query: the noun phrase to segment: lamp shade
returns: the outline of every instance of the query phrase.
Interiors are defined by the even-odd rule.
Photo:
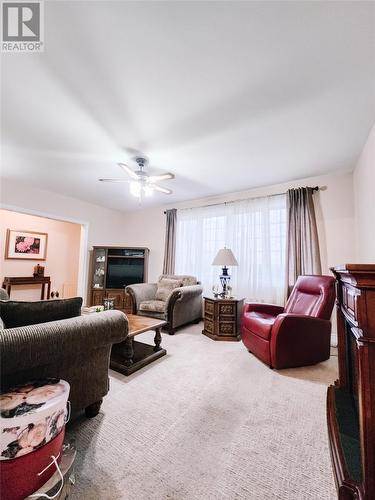
[[[219,250],[212,263],[212,265],[225,266],[238,266],[238,263],[230,248],[224,248]]]

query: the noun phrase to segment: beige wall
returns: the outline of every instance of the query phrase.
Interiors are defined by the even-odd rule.
[[[351,173],[328,175],[302,179],[297,181],[229,194],[221,196],[195,200],[188,202],[173,204],[174,208],[185,208],[261,196],[284,192],[289,188],[308,185],[313,186],[317,185],[324,188],[314,195],[322,259],[323,272],[328,274],[330,266],[353,261],[355,253],[354,242],[347,235],[348,228],[353,227],[354,223],[353,180]],[[149,281],[155,281],[162,270],[164,246],[165,218],[163,211],[173,206],[165,206],[131,213],[127,215],[126,225],[131,229],[131,239],[133,245],[148,246],[150,251]]]
[[[354,186],[355,213],[356,245],[356,262],[363,263],[375,263],[375,125],[374,125],[359,159],[353,174]]]
[[[75,199],[21,185],[4,179],[2,183],[1,200],[2,204],[11,205],[45,213],[58,219],[66,219],[87,223],[86,258],[90,248],[95,245],[144,246],[150,248],[149,281],[155,281],[162,270],[164,246],[165,219],[164,210],[173,206],[166,206],[126,213],[111,210]],[[184,208],[272,194],[286,191],[290,187],[318,185],[325,188],[314,195],[315,199],[323,268],[323,273],[329,273],[329,266],[354,261],[355,257],[354,241],[346,236],[349,228],[354,226],[353,177],[351,173],[346,173],[307,178],[292,182],[187,202],[174,204],[175,208]],[[86,273],[88,268],[88,258],[84,267]]]
[[[1,244],[0,267],[0,279],[2,284],[3,276],[32,276],[34,265],[39,264],[45,266],[45,275],[51,277],[51,290],[58,291],[61,297],[69,297],[77,295],[78,272],[79,264],[81,229],[80,225],[4,210],[0,210],[0,238]],[[46,261],[14,259],[5,259],[6,234],[7,229],[48,233]],[[40,300],[40,286],[31,285],[20,287],[14,287],[11,292],[11,298],[22,300]]]

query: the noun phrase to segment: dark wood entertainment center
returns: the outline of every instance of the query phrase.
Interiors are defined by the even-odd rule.
[[[348,264],[331,269],[337,280],[337,315],[339,379],[327,390],[327,421],[331,456],[339,500],[375,500],[375,265]]]
[[[143,282],[147,282],[148,259],[149,249],[140,247],[117,247],[93,246],[91,265],[90,302],[90,306],[103,305],[105,298],[113,298],[115,309],[119,309],[128,314],[133,313],[133,305],[131,297],[125,291],[125,286],[131,284]]]

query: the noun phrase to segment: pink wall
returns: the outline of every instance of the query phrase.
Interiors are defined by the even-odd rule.
[[[2,284],[3,276],[32,276],[34,266],[39,263],[45,267],[45,275],[51,277],[51,290],[58,290],[61,297],[71,297],[77,294],[81,225],[19,213],[11,211],[0,209],[0,234],[1,244],[0,267],[0,279]],[[28,260],[15,260],[5,259],[6,229],[10,229],[48,233],[47,256],[46,261]],[[12,288],[11,298],[22,300],[40,300],[40,286],[25,286]]]

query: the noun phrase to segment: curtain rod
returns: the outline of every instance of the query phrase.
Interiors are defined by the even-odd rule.
[[[201,208],[213,206],[224,205],[235,203],[239,201],[243,201],[245,200],[262,198],[267,197],[281,196],[282,195],[287,193],[285,192],[281,192],[283,193],[277,193],[269,195],[252,197],[253,198],[247,198],[236,200],[229,201],[225,202],[208,204],[204,205],[200,205],[199,207],[189,207],[192,208]],[[315,191],[319,191],[321,187],[317,186],[316,186],[312,188],[313,192]],[[164,214],[168,213],[164,210]]]

